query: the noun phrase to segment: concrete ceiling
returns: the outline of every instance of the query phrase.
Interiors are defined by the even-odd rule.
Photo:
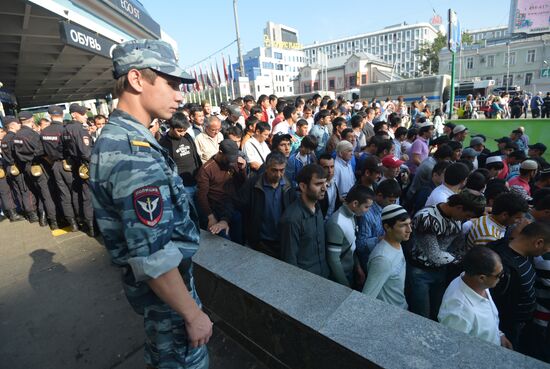
[[[0,79],[5,89],[14,91],[21,108],[102,97],[111,92],[113,84],[111,60],[64,44],[60,37],[60,17],[38,6],[27,3],[21,0],[3,0],[0,9]]]

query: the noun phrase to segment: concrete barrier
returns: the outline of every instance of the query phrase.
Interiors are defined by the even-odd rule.
[[[487,369],[550,368],[547,364],[472,337],[398,308],[371,298],[345,287],[216,236],[203,232],[200,248],[194,259],[195,277],[198,290],[205,307],[223,322],[220,326],[270,368],[330,369],[341,368],[482,368]]]

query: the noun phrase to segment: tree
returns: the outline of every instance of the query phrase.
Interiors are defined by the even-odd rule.
[[[439,71],[439,54],[442,49],[447,46],[447,38],[439,31],[436,37],[433,42],[429,43],[424,43],[420,45],[418,49],[413,52],[420,57],[419,66],[420,64],[420,69],[417,73],[420,75],[425,74],[423,75],[437,74]]]
[[[467,32],[463,32],[461,36],[461,40],[462,44],[467,45],[471,45],[474,43],[473,36]]]

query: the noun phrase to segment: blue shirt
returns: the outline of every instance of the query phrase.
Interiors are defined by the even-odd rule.
[[[330,136],[328,130],[329,129],[325,126],[321,126],[320,124],[315,124],[311,130],[309,134],[314,136],[317,138],[318,142],[317,148],[315,151],[316,156],[318,157],[324,152]]]
[[[301,152],[297,151],[297,152],[291,154],[288,160],[285,170],[285,174],[294,186],[297,186],[296,177],[297,175],[305,165],[317,162],[314,154],[308,154],[306,160],[306,164],[304,164],[301,160],[297,159]]]
[[[279,231],[278,227],[279,221],[282,215],[282,189],[286,183],[283,177],[277,187],[273,189],[272,185],[266,182],[265,178],[263,178],[264,204],[264,216],[260,232],[260,239],[264,240],[275,241],[279,240]]]
[[[173,269],[179,267],[182,277],[192,285],[191,258],[198,248],[200,234],[195,210],[185,193],[183,183],[177,172],[174,162],[146,128],[134,117],[120,110],[115,110],[95,144],[90,163],[90,185],[92,190],[95,215],[106,246],[114,263],[128,268],[124,278],[125,290],[128,300],[137,311],[145,305],[158,303],[158,299],[144,282],[149,279],[156,278]]]
[[[369,209],[363,216],[357,217],[358,234],[356,241],[356,250],[362,267],[365,271],[370,253],[375,247],[379,241],[379,238],[385,234],[381,219],[382,207],[375,202],[372,205]]]

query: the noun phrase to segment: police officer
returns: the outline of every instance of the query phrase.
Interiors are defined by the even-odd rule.
[[[73,206],[77,211],[78,216],[85,222],[85,229],[87,234],[91,237],[95,236],[93,217],[93,209],[91,201],[91,196],[88,179],[88,170],[91,151],[92,139],[88,131],[83,125],[87,123],[87,108],[76,103],[72,103],[69,108],[72,119],[65,127],[62,138],[65,158],[71,168],[73,176],[72,189],[72,196]]]
[[[16,213],[16,205],[13,196],[12,190],[8,182],[7,173],[2,162],[3,155],[2,154],[2,145],[1,143],[7,132],[0,128],[0,200],[4,214],[11,222],[19,221],[25,219]]]
[[[58,229],[56,217],[56,208],[51,195],[51,186],[48,164],[44,156],[44,151],[40,136],[34,129],[34,119],[31,112],[20,112],[19,117],[21,124],[21,128],[16,134],[13,141],[16,160],[16,163],[21,165],[21,170],[24,175],[25,182],[38,200],[42,202],[45,212],[39,215],[39,222],[41,226],[47,226],[46,217],[52,230]],[[34,213],[36,210],[35,204],[32,204]]]
[[[543,104],[541,108],[541,118],[550,118],[550,92],[547,92],[546,98],[545,96],[543,99]]]
[[[203,311],[193,283],[191,256],[197,251],[200,236],[196,214],[187,197],[173,161],[154,138],[147,128],[154,118],[170,119],[182,101],[179,87],[181,83],[194,83],[193,78],[179,68],[173,50],[166,42],[158,40],[133,40],[116,46],[112,54],[116,81],[114,91],[119,100],[118,107],[111,115],[96,143],[91,161],[91,183],[94,199],[94,208],[98,224],[114,263],[123,267],[125,289],[128,300],[136,310],[144,315],[146,339],[145,358],[149,368],[208,368],[207,343],[212,333],[212,322]]]
[[[63,156],[64,151],[62,138],[64,130],[63,122],[63,110],[60,106],[53,105],[48,108],[48,112],[52,120],[49,126],[41,130],[41,139],[45,153],[51,165],[52,172],[61,202],[61,207],[65,218],[73,232],[78,231],[78,227],[75,218],[75,209],[72,205],[78,203],[77,198],[73,203],[72,198],[73,175],[71,166]]]

